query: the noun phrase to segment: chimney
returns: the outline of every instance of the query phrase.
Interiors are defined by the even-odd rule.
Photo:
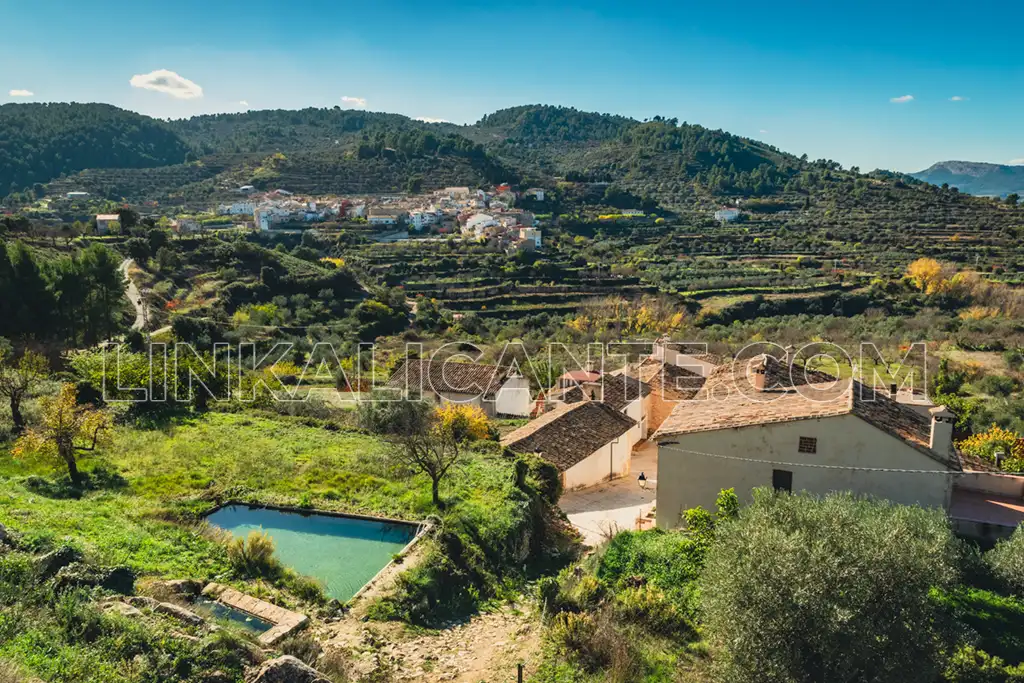
[[[767,358],[763,355],[756,359],[752,368],[753,375],[752,380],[754,390],[761,392],[765,391],[766,378]]]
[[[898,394],[898,386],[895,382],[890,384],[889,389],[889,394],[890,398],[896,399]]]
[[[944,406],[940,405],[930,409],[931,418],[930,449],[942,457],[947,457],[951,445],[955,415]]]

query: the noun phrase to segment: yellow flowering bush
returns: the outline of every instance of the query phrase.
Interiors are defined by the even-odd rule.
[[[993,424],[987,431],[975,434],[957,443],[957,447],[966,454],[995,463],[996,459],[996,453],[1001,451],[1005,456],[1000,468],[1006,471],[1017,472],[1024,471],[1024,437],[1013,431]]]

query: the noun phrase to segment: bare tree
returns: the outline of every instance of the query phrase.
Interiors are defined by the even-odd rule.
[[[463,456],[467,442],[486,436],[488,431],[487,419],[482,410],[466,405],[449,404],[436,408],[426,402],[403,399],[397,401],[369,400],[360,407],[360,421],[363,427],[384,436],[392,445],[392,458],[397,463],[428,476],[432,485],[432,499],[435,506],[443,507],[439,492],[440,482]]]

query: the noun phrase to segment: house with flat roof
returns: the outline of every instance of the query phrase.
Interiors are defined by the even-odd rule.
[[[109,233],[111,225],[120,221],[120,215],[115,213],[116,214],[99,214],[95,216],[96,228],[97,235],[105,235]]]
[[[514,452],[524,454],[536,454],[554,465],[560,472],[563,488],[567,490],[591,486],[610,479],[627,475],[630,470],[631,445],[626,434],[636,425],[636,421],[604,402],[585,400],[574,403],[564,403],[502,438],[502,445]]]
[[[770,486],[780,490],[805,491],[820,495],[835,491],[849,491],[911,505],[949,509],[954,475],[963,469],[952,447],[954,415],[942,406],[932,408],[928,417],[880,392],[851,379],[840,380],[829,375],[786,364],[768,355],[715,367],[693,399],[678,403],[653,436],[658,445],[658,527],[678,527],[683,510],[698,506],[713,510],[719,490],[733,488],[742,500],[749,500],[752,488]]]

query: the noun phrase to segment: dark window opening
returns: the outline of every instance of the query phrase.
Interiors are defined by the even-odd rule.
[[[801,453],[807,453],[814,454],[817,450],[817,439],[812,437],[804,437],[799,437],[798,452]]]
[[[781,491],[792,492],[792,472],[783,470],[773,470],[772,479],[773,488],[777,491]]]

